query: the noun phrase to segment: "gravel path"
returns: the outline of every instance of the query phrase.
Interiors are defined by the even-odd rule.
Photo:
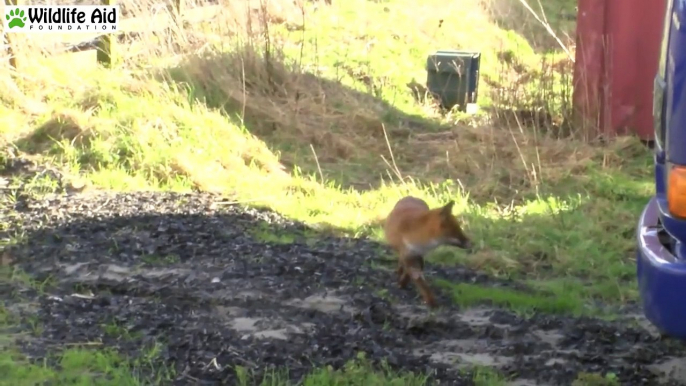
[[[686,351],[682,345],[662,339],[637,323],[609,322],[595,319],[543,316],[522,319],[508,312],[486,307],[462,310],[448,304],[431,317],[413,290],[398,290],[391,270],[371,267],[383,247],[371,241],[322,236],[314,240],[304,226],[290,222],[271,212],[218,204],[219,197],[208,194],[141,193],[133,194],[65,194],[2,200],[0,215],[12,224],[0,237],[7,238],[17,229],[24,229],[22,242],[4,252],[6,264],[9,259],[40,281],[51,278],[50,289],[43,291],[28,290],[17,283],[0,287],[0,298],[11,311],[38,318],[43,327],[40,336],[21,342],[23,349],[34,358],[42,358],[49,349],[71,343],[98,341],[135,357],[143,346],[156,342],[164,347],[157,361],[176,368],[174,384],[233,385],[235,364],[264,370],[268,365],[288,367],[291,378],[296,381],[314,366],[340,366],[363,350],[372,361],[386,359],[392,367],[432,374],[433,379],[449,385],[471,385],[470,365],[493,366],[517,379],[512,385],[570,385],[579,372],[613,371],[624,385],[686,385]],[[495,285],[508,285],[464,269],[429,267],[430,277]],[[276,234],[301,235],[291,244],[269,243],[254,235],[267,230]],[[125,340],[106,334],[101,326],[115,322],[130,332]],[[446,305],[449,300],[439,292],[439,299]]]

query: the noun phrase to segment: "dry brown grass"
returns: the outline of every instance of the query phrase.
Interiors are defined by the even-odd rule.
[[[562,44],[567,49],[572,48],[575,40],[576,18],[576,10],[577,0],[479,0],[481,6],[489,15],[491,20],[504,28],[514,30],[526,37],[535,49],[542,50],[557,48]],[[552,28],[553,34],[545,27],[546,23]],[[533,16],[531,11],[535,12]]]

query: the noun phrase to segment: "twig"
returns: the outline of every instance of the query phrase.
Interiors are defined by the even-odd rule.
[[[214,366],[217,370],[221,371],[222,369],[219,365],[215,356],[205,367],[205,369],[206,369],[211,366]]]
[[[317,155],[314,148],[312,144],[310,144],[310,147],[315,158],[315,160],[318,170],[320,177],[321,183],[323,184],[325,183],[322,170],[319,163]]]
[[[81,342],[77,343],[63,343],[64,346],[101,346],[104,344],[101,342]]]
[[[253,202],[262,201],[273,198],[273,196],[264,196],[266,197],[262,197],[248,200],[232,201],[217,201],[212,204],[214,205],[239,205],[245,203]]]
[[[550,25],[550,24],[540,18],[538,14],[533,10],[526,0],[518,0],[536,19],[547,31],[556,41],[572,62],[575,62],[575,59],[569,50],[564,44],[558,37]]]
[[[387,133],[385,127],[385,126],[382,122],[382,128],[384,136],[390,155],[392,163],[392,167],[394,172],[399,179],[400,179],[401,183],[405,183],[402,175],[397,166]],[[388,166],[388,162],[382,155],[382,157]],[[390,164],[389,167],[391,166]]]
[[[242,104],[241,121],[241,125],[245,128],[245,117],[247,101],[246,94],[246,83],[245,64],[243,58],[241,58],[241,65],[242,87],[242,95],[243,99]]]

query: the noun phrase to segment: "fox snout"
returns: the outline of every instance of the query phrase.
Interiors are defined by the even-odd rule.
[[[456,217],[452,215],[452,208],[455,202],[451,201],[440,209],[441,227],[443,231],[443,239],[445,244],[467,250],[472,250],[472,241],[464,234]]]
[[[463,249],[467,250],[471,250],[473,247],[471,240],[467,239],[450,239],[448,243],[449,245],[457,247]]]

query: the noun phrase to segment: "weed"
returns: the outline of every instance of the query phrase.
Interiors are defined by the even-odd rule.
[[[616,375],[612,373],[608,373],[604,375],[596,373],[582,373],[577,376],[577,378],[572,384],[572,386],[614,386],[620,384],[618,379]]]
[[[144,255],[140,257],[141,261],[147,264],[154,265],[168,265],[175,264],[180,262],[180,257],[174,254],[170,254],[165,256],[149,255]]]
[[[500,374],[496,371],[487,367],[477,367],[472,369],[474,375],[473,379],[476,386],[504,386],[506,383],[506,379]]]
[[[131,331],[128,326],[116,321],[111,321],[110,323],[104,324],[101,326],[105,334],[115,339],[133,340],[141,336],[141,333],[136,331]]]
[[[403,386],[407,385],[416,386],[427,385],[427,377],[404,372],[397,372],[390,369],[387,364],[382,364],[379,371],[365,358],[364,354],[359,354],[357,358],[348,362],[344,367],[338,370],[328,367],[315,370],[304,378],[302,385],[307,386],[360,385],[360,384],[380,386]],[[264,375],[262,379],[255,379],[245,367],[236,367],[236,372],[240,386],[255,385],[271,385],[288,386],[292,384],[289,380],[287,370],[273,370]]]
[[[45,364],[32,364],[20,355],[14,352],[3,352],[0,356],[0,370],[5,376],[0,381],[0,385],[21,385],[51,383],[77,385],[97,385],[104,386],[108,385],[137,386],[141,384],[128,366],[126,360],[110,350],[103,350],[95,351],[86,349],[77,348],[64,351],[57,360],[60,370],[55,370]]]

